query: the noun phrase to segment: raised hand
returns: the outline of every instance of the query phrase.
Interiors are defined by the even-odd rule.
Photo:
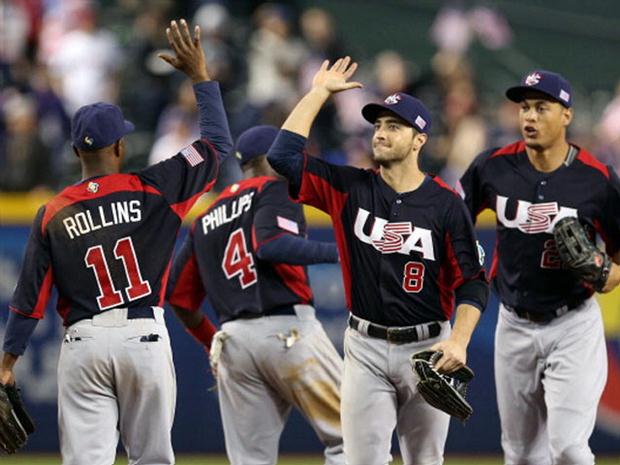
[[[159,54],[158,57],[165,61],[175,68],[183,72],[195,83],[211,80],[206,64],[206,60],[200,39],[200,30],[199,26],[195,26],[193,39],[191,36],[187,22],[181,18],[178,25],[177,21],[171,21],[170,26],[166,29],[166,33],[170,47],[175,52],[176,56],[172,56],[167,54]]]
[[[361,83],[354,81],[348,82],[355,72],[357,68],[357,63],[351,61],[351,57],[347,56],[339,59],[329,68],[329,61],[325,60],[322,64],[318,72],[314,76],[312,84],[314,89],[320,89],[328,91],[330,93],[335,93],[350,89],[364,87]]]

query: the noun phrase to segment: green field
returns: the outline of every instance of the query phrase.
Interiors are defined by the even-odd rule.
[[[20,455],[11,457],[1,456],[0,463],[3,465],[60,465],[60,457],[44,455]],[[220,456],[179,456],[176,465],[227,465],[228,463],[224,457]],[[498,457],[493,458],[485,457],[469,457],[465,458],[446,458],[445,465],[502,465],[502,460]],[[322,465],[323,462],[320,457],[284,457],[279,461],[279,465]],[[597,458],[597,465],[618,465],[620,462],[620,457],[612,457],[608,458]],[[122,465],[128,462],[118,459],[115,465]],[[399,460],[392,463],[394,465],[399,465],[403,462]]]

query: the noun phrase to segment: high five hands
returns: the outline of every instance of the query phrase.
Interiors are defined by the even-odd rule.
[[[350,57],[346,56],[335,61],[330,68],[329,61],[325,60],[313,78],[312,87],[313,89],[326,91],[331,94],[355,88],[361,88],[364,86],[359,82],[354,81],[348,82],[355,72],[358,66],[356,62],[352,62]]]
[[[199,26],[194,26],[194,34],[192,38],[187,22],[182,18],[179,22],[172,20],[170,26],[166,29],[166,33],[170,47],[174,51],[176,56],[172,56],[167,54],[159,54],[158,57],[165,61],[175,68],[183,72],[195,83],[211,80],[200,38],[200,30]]]

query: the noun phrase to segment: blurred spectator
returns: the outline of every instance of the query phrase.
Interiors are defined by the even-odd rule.
[[[521,139],[519,121],[519,105],[507,99],[503,99],[491,114],[491,123],[488,130],[488,138],[487,147],[502,147]]]
[[[55,49],[51,50],[49,55],[41,54],[39,58],[50,67],[51,73],[59,79],[61,90],[68,113],[72,114],[83,105],[99,101],[115,102],[118,94],[118,72],[123,64],[123,54],[113,34],[109,31],[98,27],[95,12],[89,4],[80,4],[72,9],[68,7],[65,13],[69,30],[62,34]]]
[[[149,156],[149,164],[151,165],[173,156],[181,149],[199,137],[198,116],[191,81],[184,80],[178,90],[176,100],[171,104],[165,108],[161,115],[158,123],[153,146]]]
[[[6,132],[0,143],[0,189],[11,191],[27,191],[37,188],[45,187],[48,180],[50,162],[48,153],[38,133],[37,120],[37,109],[35,100],[31,97],[11,90],[3,95],[2,110],[2,115],[6,128]]]
[[[260,120],[265,123],[274,123],[279,126],[297,98],[297,84],[298,72],[306,54],[306,48],[301,40],[292,35],[292,12],[283,5],[271,3],[265,3],[258,8],[254,15],[256,29],[252,34],[249,41],[247,55],[248,70],[247,97],[248,106],[241,116],[244,117],[241,130],[253,125]]]
[[[445,156],[446,162],[441,172],[441,176],[449,185],[454,186],[470,164],[474,157],[486,148],[486,126],[484,121],[478,113],[478,102],[476,93],[473,83],[469,80],[463,79],[458,82],[452,83],[445,96],[442,117],[443,132],[437,138],[437,153]]]
[[[617,83],[615,96],[612,101],[607,105],[603,111],[601,119],[596,128],[596,132],[598,139],[598,146],[596,149],[596,153],[603,162],[610,165],[620,174],[620,82]]]

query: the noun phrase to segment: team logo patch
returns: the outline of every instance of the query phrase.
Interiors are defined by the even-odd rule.
[[[85,136],[83,140],[84,143],[89,146],[92,146],[94,142],[94,139],[92,137],[86,136]]]
[[[388,105],[392,105],[396,104],[401,100],[401,96],[398,94],[393,94],[389,96],[384,100],[384,103]]]
[[[230,188],[230,192],[235,193],[239,188],[239,184],[235,184],[237,183],[233,184]]]
[[[189,145],[180,151],[180,152],[186,160],[190,166],[194,167],[198,165],[204,161],[203,157],[201,155],[193,146],[194,145]]]
[[[99,189],[99,184],[91,181],[91,182],[88,183],[87,187],[87,191],[91,193],[97,193]]]
[[[476,241],[478,256],[478,258],[480,266],[484,266],[486,254],[484,249],[480,243],[479,241]]]
[[[542,78],[540,74],[535,72],[526,77],[524,83],[528,86],[532,86],[538,84]]]
[[[277,216],[277,223],[278,227],[286,231],[290,232],[294,234],[299,234],[299,227],[297,222],[290,220],[280,216]]]
[[[564,101],[567,102],[568,102],[570,98],[570,94],[564,90],[562,88],[560,91],[559,98]]]

